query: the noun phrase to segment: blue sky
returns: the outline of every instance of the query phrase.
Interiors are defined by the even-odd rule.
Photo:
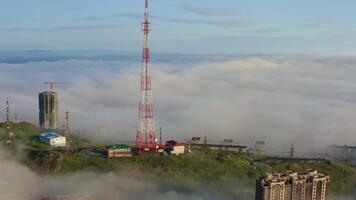
[[[356,53],[356,11],[356,1],[350,0],[271,0],[267,1],[255,0],[155,0],[151,2],[152,28],[152,50],[161,53],[208,54],[230,54],[287,53],[351,55]],[[142,45],[142,35],[140,28],[143,12],[143,0],[1,0],[0,5],[0,50],[20,50],[41,49],[64,50],[114,50],[138,52]]]

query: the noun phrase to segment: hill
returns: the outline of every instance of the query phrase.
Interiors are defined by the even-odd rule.
[[[60,174],[73,173],[84,170],[87,170],[99,173],[116,172],[138,174],[146,174],[140,178],[147,179],[157,182],[162,189],[168,189],[172,187],[179,187],[183,190],[192,191],[202,187],[213,188],[229,196],[236,198],[249,199],[253,199],[255,183],[256,178],[268,172],[284,172],[288,170],[302,172],[308,169],[314,169],[329,174],[331,178],[330,192],[334,195],[352,193],[356,185],[356,169],[347,164],[334,162],[317,164],[315,163],[306,163],[286,162],[271,164],[267,163],[263,155],[237,155],[204,149],[194,149],[190,155],[174,156],[162,156],[158,154],[148,154],[131,158],[115,159],[110,159],[92,156],[90,152],[103,148],[103,146],[91,146],[89,140],[81,138],[74,138],[75,144],[79,147],[86,147],[75,153],[63,151],[62,149],[54,149],[38,142],[37,135],[45,130],[28,123],[22,122],[17,124],[12,124],[13,131],[17,142],[7,149],[16,153],[26,155],[19,157],[19,161],[28,166],[35,171],[41,174]],[[0,138],[5,138],[5,133],[3,129],[0,133]],[[24,148],[16,148],[21,146]]]

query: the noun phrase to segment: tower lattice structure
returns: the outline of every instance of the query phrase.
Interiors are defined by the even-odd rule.
[[[137,131],[136,140],[136,148],[146,150],[154,151],[157,147],[157,139],[155,133],[153,108],[152,99],[152,87],[150,67],[150,59],[149,36],[151,29],[151,24],[149,19],[148,6],[148,0],[145,0],[145,10],[144,21],[142,25],[142,28],[144,35],[143,58],[142,56],[143,63],[142,68],[140,89],[141,91],[141,97],[139,107],[139,126]]]

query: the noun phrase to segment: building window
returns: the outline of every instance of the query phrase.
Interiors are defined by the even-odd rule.
[[[322,200],[323,199],[322,196],[323,186],[323,182],[322,181],[318,181],[317,184],[316,199],[317,200]]]
[[[281,200],[281,197],[280,199],[281,195],[281,186],[280,185],[276,185],[273,190],[274,196],[273,200]]]
[[[303,184],[301,183],[297,183],[296,188],[296,195],[295,193],[296,197],[295,200],[302,200],[303,188]]]

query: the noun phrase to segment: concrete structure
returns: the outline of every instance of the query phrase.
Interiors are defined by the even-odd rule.
[[[317,171],[310,170],[303,174],[299,174],[295,172],[280,173],[272,174],[267,174],[266,176],[262,177],[256,181],[256,194],[255,199],[258,200],[328,200],[328,191],[329,187],[330,179],[328,175],[322,173],[318,173]]]
[[[46,132],[48,133],[44,133],[40,134],[40,141],[48,145],[55,147],[66,147],[66,138],[53,132]]]
[[[330,159],[340,161],[345,161],[350,163],[354,166],[356,166],[356,146],[348,146],[346,145],[342,146],[332,145],[327,148],[327,154]]]
[[[47,91],[39,94],[39,123],[40,127],[48,129],[55,129],[57,128],[58,118],[58,100],[57,93],[52,91]]]

